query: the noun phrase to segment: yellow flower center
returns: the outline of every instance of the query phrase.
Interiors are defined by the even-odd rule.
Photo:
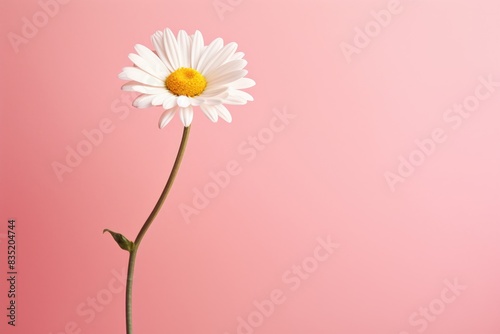
[[[201,73],[194,69],[182,67],[171,73],[165,81],[165,85],[168,90],[174,94],[178,96],[187,96],[191,97],[199,95],[204,91],[207,85],[206,79],[204,77]]]

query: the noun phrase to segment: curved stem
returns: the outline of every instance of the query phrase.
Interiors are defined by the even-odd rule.
[[[151,213],[139,232],[134,242],[134,246],[129,255],[126,290],[126,324],[127,334],[132,334],[132,294],[133,278],[137,252],[140,244],[147,231],[151,225],[161,208],[172,186],[180,166],[183,157],[190,131],[190,126],[188,127],[184,127],[182,138],[178,152],[168,180],[156,204]]]

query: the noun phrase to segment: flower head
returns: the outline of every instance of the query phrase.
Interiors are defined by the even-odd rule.
[[[184,127],[189,127],[193,119],[193,107],[199,107],[210,120],[216,122],[219,117],[228,122],[232,120],[231,115],[225,105],[242,105],[253,100],[252,96],[242,90],[256,85],[253,80],[245,77],[249,71],[244,69],[248,62],[243,59],[244,54],[237,51],[237,43],[224,44],[222,38],[217,38],[208,45],[204,44],[203,36],[198,30],[191,36],[181,29],[176,37],[170,29],[163,31],[157,31],[151,38],[155,51],[137,43],[135,47],[137,54],[131,53],[128,58],[136,65],[132,67],[125,67],[119,75],[120,79],[129,80],[121,89],[141,93],[134,101],[133,105],[138,108],[147,108],[153,106],[162,106],[165,110],[159,119],[159,128],[165,127],[178,112]]]

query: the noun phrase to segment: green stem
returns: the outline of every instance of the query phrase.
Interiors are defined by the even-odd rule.
[[[184,128],[183,135],[177,155],[169,177],[164,189],[151,213],[139,232],[134,242],[134,246],[129,256],[126,291],[126,324],[127,334],[132,334],[132,291],[134,270],[138,248],[142,240],[161,208],[172,186],[180,166],[183,157],[190,131],[190,126]]]

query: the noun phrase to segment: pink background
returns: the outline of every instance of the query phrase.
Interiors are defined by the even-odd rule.
[[[371,31],[370,43],[347,58],[340,49],[343,42],[354,45],[358,27],[378,29],[371,12],[390,8],[389,1],[307,0],[220,0],[231,8],[220,19],[211,0],[160,1],[156,0],[74,0],[60,5],[56,12],[16,53],[8,38],[9,32],[21,35],[25,16],[30,22],[43,8],[34,0],[0,2],[1,48],[1,196],[0,233],[5,234],[9,217],[17,220],[18,260],[18,315],[16,328],[6,325],[6,280],[0,279],[0,331],[11,333],[125,333],[123,285],[114,277],[126,267],[127,256],[102,230],[109,227],[133,238],[151,210],[165,182],[183,130],[178,117],[162,131],[156,128],[161,109],[138,110],[131,107],[117,77],[135,43],[150,45],[149,36],[158,29],[202,31],[206,42],[218,37],[237,42],[248,60],[249,77],[258,83],[249,90],[256,102],[232,108],[233,124],[213,123],[196,112],[185,159],[174,188],[139,252],[134,294],[135,333],[260,333],[327,334],[500,333],[500,265],[500,235],[498,203],[500,192],[500,86],[457,128],[443,118],[449,109],[474,94],[481,75],[500,82],[500,4],[496,1],[402,1],[386,27]],[[188,222],[180,213],[179,205],[192,205],[195,189],[202,191],[212,180],[209,172],[220,172],[234,159],[242,170]],[[67,152],[86,141],[82,131],[95,129],[108,118],[112,129],[72,171],[58,179],[52,163],[65,163]],[[399,164],[419,148],[414,141],[429,138],[437,127],[447,139],[436,145],[420,166],[391,189],[383,175],[397,172]],[[255,303],[270,298],[272,290],[280,290],[286,299],[261,321]],[[317,238],[329,238],[341,245],[321,263],[311,258],[319,246]],[[295,117],[270,139],[269,125],[276,113],[285,109]],[[282,278],[295,265],[304,265],[312,272],[295,287]],[[254,157],[237,150],[249,148],[248,137],[260,134],[268,143]],[[0,277],[6,273],[6,239],[1,235]],[[444,281],[460,283],[462,289],[454,294]],[[242,327],[240,317],[257,325]]]

